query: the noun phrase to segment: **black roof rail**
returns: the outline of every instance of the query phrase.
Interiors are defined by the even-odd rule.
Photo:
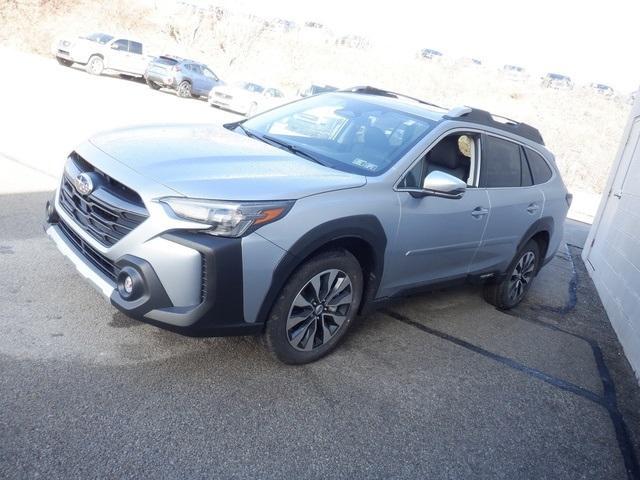
[[[346,89],[340,90],[341,92],[356,93],[374,95],[382,96],[399,99],[403,98],[420,103],[421,104],[426,105],[444,110],[448,110],[447,108],[413,97],[407,95],[378,88],[370,86],[357,86]]]
[[[460,120],[471,123],[479,124],[492,127],[501,130],[506,131],[530,140],[539,144],[544,145],[544,141],[541,134],[538,129],[522,122],[518,122],[509,118],[498,115],[494,115],[487,111],[473,108],[460,109],[461,114],[446,114],[444,118]]]

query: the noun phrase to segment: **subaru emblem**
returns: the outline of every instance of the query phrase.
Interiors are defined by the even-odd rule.
[[[80,194],[85,196],[89,194],[93,191],[94,187],[91,177],[85,173],[81,173],[76,176],[73,182],[76,189]]]

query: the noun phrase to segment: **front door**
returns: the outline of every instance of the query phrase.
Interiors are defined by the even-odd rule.
[[[487,193],[484,189],[469,188],[461,199],[450,199],[434,197],[414,198],[409,193],[398,192],[401,212],[396,245],[398,262],[397,278],[390,287],[401,287],[406,288],[464,277],[469,271],[470,265],[480,244],[489,213],[489,202]]]
[[[396,237],[393,246],[392,264],[388,267],[392,274],[386,277],[385,295],[391,295],[403,290],[465,277],[469,272],[482,238],[490,213],[490,206],[487,190],[477,188],[477,167],[480,150],[480,136],[474,133],[459,132],[445,137],[433,146],[406,174],[397,186],[400,216]],[[467,183],[468,188],[461,198],[455,199],[432,196],[418,197],[402,190],[421,187],[427,175],[435,170],[446,173]]]

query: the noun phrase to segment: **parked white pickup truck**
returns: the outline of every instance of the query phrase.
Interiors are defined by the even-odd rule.
[[[144,50],[141,42],[121,37],[116,37],[102,33],[92,33],[92,34],[71,40],[61,39],[54,46],[53,52],[58,62],[65,66],[70,66],[74,63],[84,65],[87,72],[98,76],[105,70],[110,70],[124,74],[142,77],[151,58]]]

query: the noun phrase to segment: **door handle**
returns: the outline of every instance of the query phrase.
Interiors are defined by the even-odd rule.
[[[472,209],[471,215],[475,218],[479,218],[489,213],[489,210],[485,208],[481,207],[476,207],[473,211]]]
[[[533,214],[537,212],[540,208],[536,203],[531,203],[526,209],[528,213]]]

